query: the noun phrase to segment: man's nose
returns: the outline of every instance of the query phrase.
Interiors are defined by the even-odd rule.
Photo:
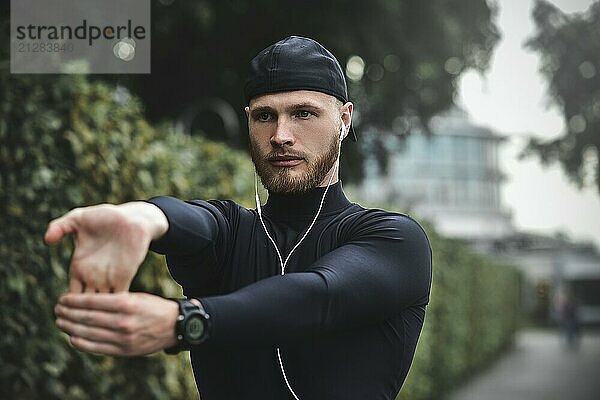
[[[283,121],[278,122],[276,131],[270,139],[271,144],[275,147],[292,146],[295,144],[295,138],[292,132],[291,128],[289,124]]]

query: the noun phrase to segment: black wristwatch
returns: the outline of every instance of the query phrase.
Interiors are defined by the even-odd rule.
[[[177,343],[173,346],[164,350],[168,354],[176,354],[182,351],[190,350],[192,346],[200,344],[208,338],[210,327],[210,318],[202,306],[197,305],[188,299],[172,299],[179,304],[180,313],[176,321],[175,332]]]

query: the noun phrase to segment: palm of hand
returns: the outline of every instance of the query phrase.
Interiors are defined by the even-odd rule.
[[[73,233],[75,237],[75,248],[72,256],[70,268],[70,292],[114,292],[127,290],[139,266],[142,262],[148,250],[150,239],[143,226],[124,210],[112,205],[102,205],[81,209],[75,209],[59,219],[52,221],[46,233],[46,242],[55,243],[68,234]]]

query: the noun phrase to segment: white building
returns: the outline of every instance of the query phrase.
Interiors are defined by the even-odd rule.
[[[488,129],[472,125],[463,111],[455,108],[449,112],[433,118],[430,125],[432,133],[430,138],[417,128],[412,128],[411,133],[405,140],[392,144],[392,154],[389,160],[387,174],[382,176],[373,163],[367,163],[365,182],[362,189],[362,196],[369,202],[389,203],[396,204],[433,223],[437,230],[446,236],[457,237],[475,241],[499,239],[512,233],[511,214],[502,204],[500,197],[500,184],[504,178],[498,166],[498,149],[504,138]]]

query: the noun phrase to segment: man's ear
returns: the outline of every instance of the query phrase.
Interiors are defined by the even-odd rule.
[[[342,121],[345,126],[345,132],[346,132],[344,136],[346,136],[349,132],[352,120],[353,108],[353,103],[351,102],[346,102],[341,108],[341,115]]]
[[[246,106],[244,109],[247,117],[249,120],[249,106]]]

